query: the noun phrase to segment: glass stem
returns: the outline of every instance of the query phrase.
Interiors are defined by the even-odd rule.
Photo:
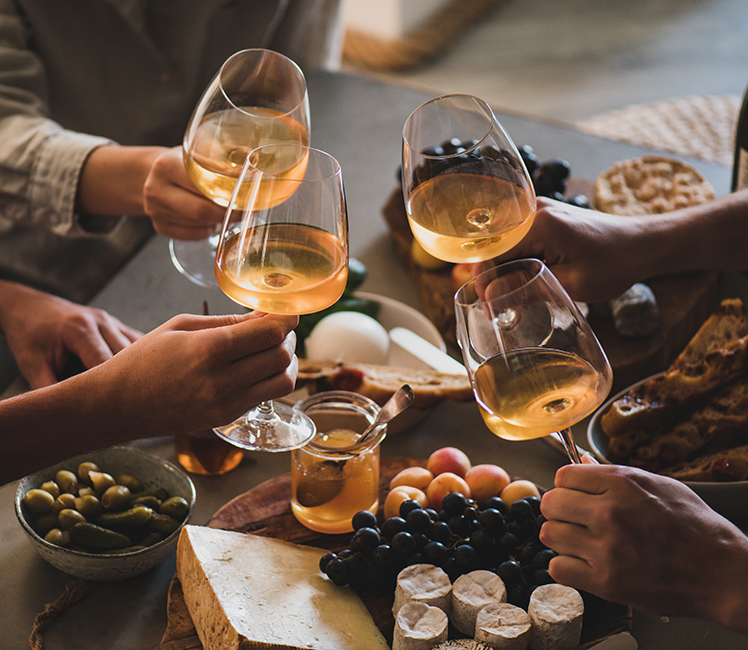
[[[577,448],[573,438],[571,429],[567,427],[558,431],[558,434],[572,463],[581,464],[581,459]]]

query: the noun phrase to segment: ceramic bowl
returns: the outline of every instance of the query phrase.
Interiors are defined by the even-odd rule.
[[[60,571],[87,581],[100,582],[110,582],[122,580],[138,575],[153,567],[166,557],[175,546],[182,528],[189,520],[194,510],[196,493],[194,485],[186,473],[173,464],[157,456],[133,447],[113,447],[108,449],[88,453],[76,456],[56,465],[29,475],[20,481],[15,496],[15,509],[17,517],[27,536],[42,558]],[[117,554],[97,554],[68,549],[45,541],[32,527],[30,514],[23,502],[23,497],[30,489],[39,487],[46,481],[53,480],[59,470],[66,469],[76,472],[80,462],[93,461],[104,471],[114,476],[124,473],[137,477],[146,488],[159,486],[165,488],[171,496],[181,496],[189,503],[189,512],[178,529],[156,544],[133,552]]]

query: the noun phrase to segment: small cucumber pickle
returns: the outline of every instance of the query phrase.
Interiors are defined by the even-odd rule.
[[[83,552],[105,554],[121,554],[135,552],[161,541],[178,529],[189,513],[189,503],[182,497],[170,494],[163,486],[145,486],[139,477],[128,474],[118,474],[116,478],[103,467],[91,462],[83,462],[75,470],[65,469],[57,472],[54,479],[29,490],[22,499],[25,513],[34,530],[49,543]]]

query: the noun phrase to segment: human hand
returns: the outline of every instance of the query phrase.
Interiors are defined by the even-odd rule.
[[[141,333],[125,325],[113,316],[102,310],[76,304],[55,296],[13,283],[2,282],[0,288],[3,303],[0,325],[21,373],[33,389],[55,384],[70,355],[76,355],[86,368],[91,368],[110,358],[139,337]]]
[[[539,197],[537,201],[537,211],[530,231],[517,246],[494,261],[499,263],[522,257],[533,257],[544,261],[574,301],[599,302],[611,299],[621,294],[633,284],[647,277],[649,253],[646,247],[646,235],[651,218],[644,224],[641,217],[617,216],[577,207],[550,199]]]
[[[206,429],[229,423],[260,402],[286,395],[294,389],[298,366],[295,354],[297,316],[277,316],[254,312],[245,315],[211,316],[179,315],[146,335],[106,363],[87,373],[98,387],[108,387],[113,393],[111,400],[103,399],[106,403],[114,402],[113,408],[122,410],[121,414],[113,414],[110,421],[132,424],[137,414],[139,436]],[[122,434],[132,438],[132,430]]]
[[[145,213],[151,218],[156,231],[165,236],[181,240],[198,240],[208,238],[223,221],[225,209],[209,199],[195,187],[185,168],[181,146],[166,150],[156,157],[152,164],[143,188],[143,201]]]
[[[555,487],[543,496],[541,511],[548,521],[541,528],[540,541],[560,554],[548,566],[554,580],[597,595],[605,599],[662,615],[694,616],[724,623],[734,629],[745,629],[748,624],[745,619],[743,587],[748,576],[748,540],[739,529],[713,511],[691,490],[681,482],[633,468],[588,463],[563,466],[556,474]]]

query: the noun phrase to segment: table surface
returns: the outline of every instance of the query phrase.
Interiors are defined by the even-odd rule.
[[[351,253],[366,265],[370,274],[362,288],[420,308],[419,299],[392,245],[380,210],[393,188],[400,157],[401,127],[412,110],[430,96],[363,77],[339,73],[317,73],[308,78],[312,119],[312,145],[330,152],[342,163],[349,212]],[[120,583],[90,584],[86,597],[53,622],[44,635],[44,649],[81,648],[146,650],[157,647],[166,626],[167,587],[176,567],[174,553],[156,568],[138,577]],[[528,478],[543,486],[551,486],[556,469],[564,463],[563,456],[542,441],[506,442],[488,433],[474,404],[443,403],[415,427],[384,440],[383,455],[424,457],[440,446],[459,444],[475,463],[490,462],[501,464],[513,475]],[[91,304],[106,309],[126,323],[146,331],[181,312],[199,313],[206,299],[213,313],[234,313],[237,307],[218,290],[201,289],[179,275],[170,262],[166,238],[155,236],[112,280]],[[39,558],[16,521],[12,505],[16,482],[0,487],[0,587],[4,594],[3,620],[0,624],[0,650],[26,648],[35,616],[59,596],[70,579]],[[582,134],[567,125],[536,121],[524,116],[498,112],[499,119],[518,145],[530,144],[542,160],[559,155],[569,160],[575,177],[591,179],[616,161],[648,153],[643,149]],[[633,633],[642,650],[748,648],[747,638],[712,624],[690,619],[664,619],[635,611]],[[264,481],[290,470],[289,454],[247,453],[239,468],[222,477],[193,477],[198,497],[192,524],[203,524],[227,501]],[[718,195],[728,191],[730,169],[690,160],[714,186]],[[171,436],[141,440],[136,444],[176,463]],[[745,292],[745,278],[736,277],[722,290],[725,295]],[[578,442],[585,443],[584,428],[577,428]]]

